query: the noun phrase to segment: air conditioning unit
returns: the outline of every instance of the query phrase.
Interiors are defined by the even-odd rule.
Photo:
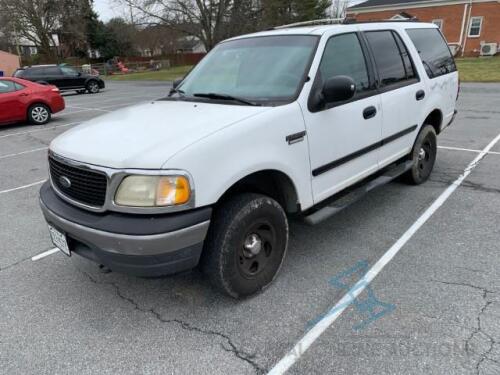
[[[497,52],[497,43],[482,43],[480,49],[480,55],[483,56],[492,56],[496,54]]]

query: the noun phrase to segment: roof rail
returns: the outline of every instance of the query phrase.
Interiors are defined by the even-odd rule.
[[[273,27],[267,30],[275,30],[306,26],[322,25],[341,24],[355,24],[376,23],[387,22],[391,23],[410,22],[421,22],[415,18],[399,20],[390,19],[374,20],[362,21],[358,21],[354,18],[344,17],[346,18],[330,18],[322,19],[300,22],[284,25]]]
[[[320,25],[339,24],[343,24],[345,19],[346,18],[324,18],[326,19],[321,19],[308,21],[298,22],[290,24],[278,26],[271,28],[273,30],[285,29],[290,28],[305,26]]]

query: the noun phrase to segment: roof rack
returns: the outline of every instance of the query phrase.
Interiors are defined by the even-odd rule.
[[[285,29],[290,28],[306,26],[320,25],[337,24],[343,24],[345,19],[346,18],[324,18],[326,19],[321,19],[308,21],[298,22],[290,24],[278,26],[271,28],[273,30]]]
[[[292,28],[306,26],[322,25],[326,25],[339,24],[339,25],[346,24],[354,24],[375,23],[388,22],[392,23],[405,22],[419,22],[416,18],[401,20],[392,20],[394,19],[381,20],[358,21],[354,18],[345,18],[330,18],[299,22],[294,23],[285,25],[278,26],[270,28],[269,30],[275,30]]]

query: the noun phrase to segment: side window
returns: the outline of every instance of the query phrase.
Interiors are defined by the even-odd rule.
[[[42,68],[31,68],[27,70],[25,76],[32,77],[36,77],[44,75],[42,74],[44,73]]]
[[[75,77],[77,77],[78,76],[78,72],[74,69],[69,67],[62,67],[60,68],[64,76]]]
[[[325,48],[319,70],[323,82],[327,79],[339,75],[345,75],[351,77],[356,84],[357,93],[370,90],[370,86],[368,73],[365,58],[358,38],[355,33],[349,33],[336,36],[329,39]]]
[[[24,87],[26,86],[20,84],[16,82],[14,84],[16,91],[22,90],[27,87]]]
[[[45,75],[52,76],[57,76],[62,75],[60,69],[57,67],[47,67],[43,70],[43,74]]]
[[[408,29],[407,32],[419,53],[427,74],[429,78],[433,78],[452,72],[456,71],[455,63],[450,51],[442,35],[438,29],[430,28],[428,29],[420,28],[418,29]]]
[[[372,31],[366,32],[366,36],[371,48],[374,57],[378,72],[381,86],[385,86],[401,82],[407,79],[405,67],[400,51],[392,32],[390,31]]]
[[[13,92],[16,91],[15,87],[14,82],[5,80],[0,80],[0,94]]]
[[[399,52],[403,61],[404,66],[407,80],[408,79],[412,79],[417,78],[417,75],[414,69],[413,63],[412,62],[411,57],[404,43],[401,38],[397,33],[393,33],[393,35],[395,39],[398,46]]]

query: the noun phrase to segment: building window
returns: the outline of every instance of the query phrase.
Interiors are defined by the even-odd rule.
[[[471,17],[470,21],[468,37],[479,37],[481,32],[483,17]]]
[[[436,19],[432,20],[432,23],[437,26],[438,26],[438,27],[442,32],[443,28],[443,20],[441,19]]]

